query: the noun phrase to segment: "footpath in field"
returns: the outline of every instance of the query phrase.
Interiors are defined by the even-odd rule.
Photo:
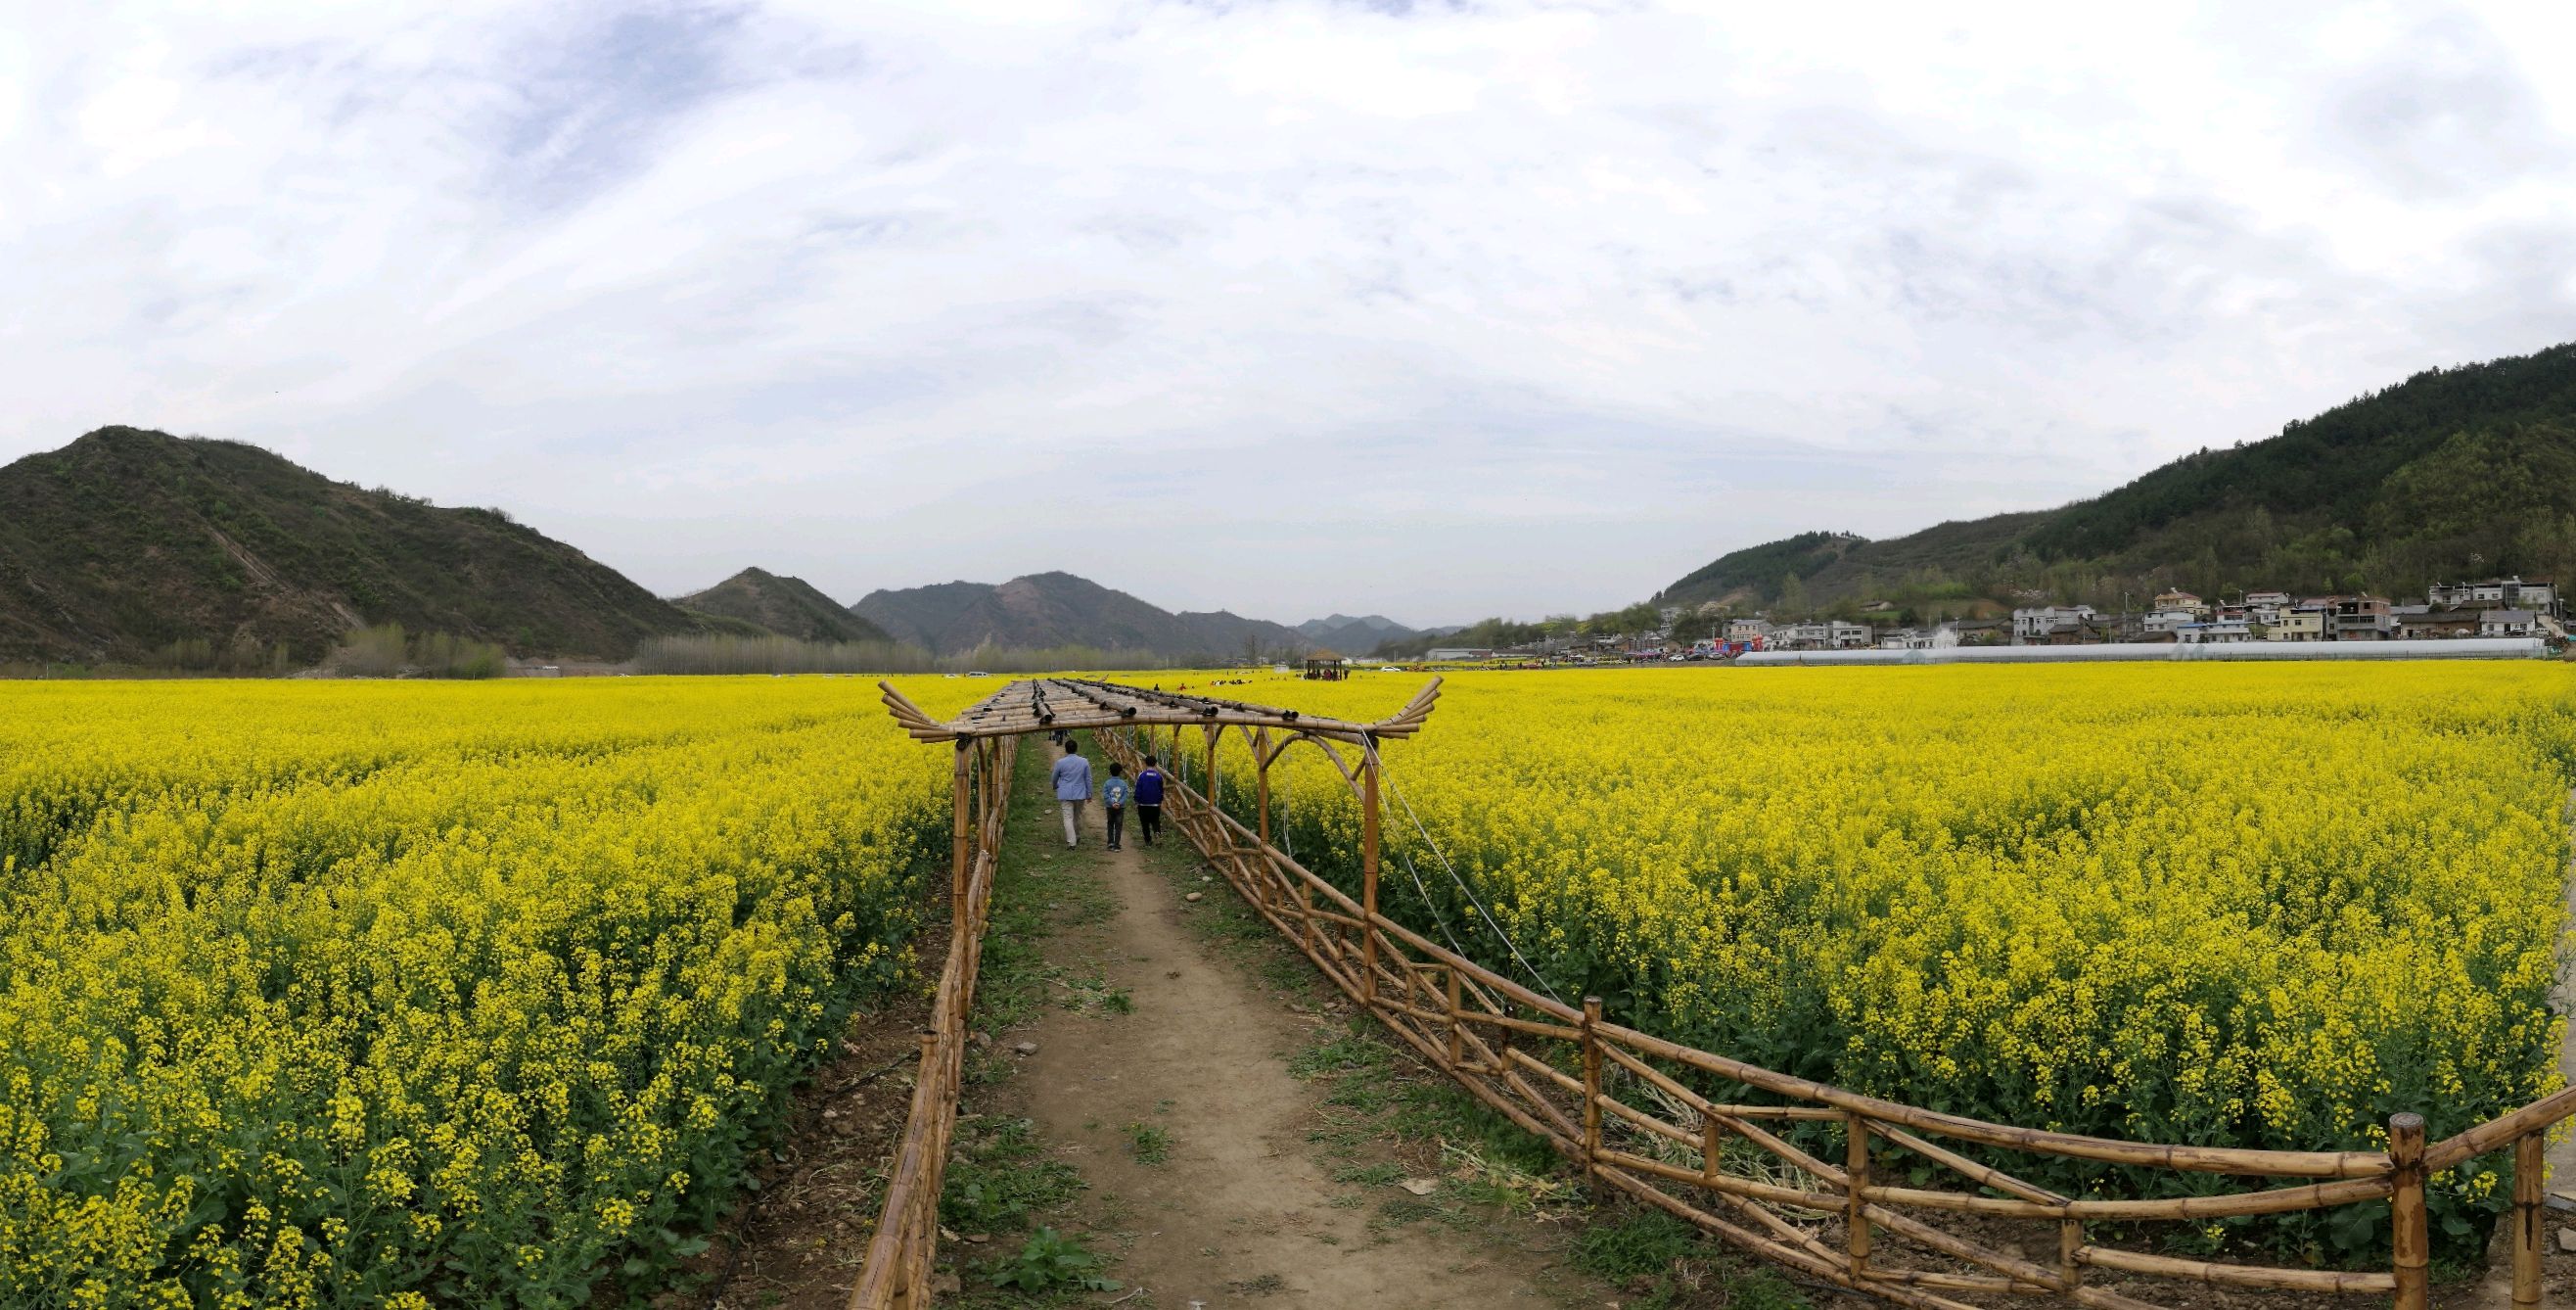
[[[1251,1303],[1413,1307],[1602,1304],[1618,1299],[1570,1266],[1575,1225],[1532,1219],[1558,1185],[1494,1160],[1489,1184],[1473,1192],[1438,1167],[1439,1148],[1405,1127],[1433,1129],[1471,1155],[1485,1126],[1463,1120],[1442,1089],[1417,1089],[1412,1123],[1396,1123],[1405,1097],[1389,1051],[1354,1032],[1341,1006],[1255,938],[1267,933],[1171,830],[1148,852],[1130,828],[1126,850],[1107,852],[1097,804],[1079,850],[1068,850],[1044,787],[1055,752],[1036,742],[1022,761],[1022,783],[1039,801],[1015,815],[1011,849],[1069,920],[1048,938],[1043,956],[1050,1000],[996,1043],[1017,1066],[979,1123],[1023,1114],[1054,1157],[1078,1169],[1084,1187],[1070,1208],[1124,1288],[1102,1296],[1171,1308]]]

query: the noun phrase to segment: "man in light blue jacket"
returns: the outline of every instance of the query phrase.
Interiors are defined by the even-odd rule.
[[[1089,763],[1081,754],[1077,743],[1069,740],[1064,745],[1065,754],[1054,766],[1052,776],[1055,794],[1059,801],[1068,848],[1076,846],[1084,808],[1091,795],[1091,775]]]

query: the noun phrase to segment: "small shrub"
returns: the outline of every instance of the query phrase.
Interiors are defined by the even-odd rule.
[[[996,1288],[1042,1294],[1060,1291],[1117,1291],[1124,1285],[1101,1274],[1105,1263],[1100,1256],[1090,1251],[1078,1237],[1061,1234],[1051,1227],[1042,1227],[1029,1237],[1016,1254],[998,1258],[981,1266],[981,1272]]]

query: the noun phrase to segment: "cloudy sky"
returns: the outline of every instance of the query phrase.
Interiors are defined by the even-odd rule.
[[[257,442],[338,478],[511,512],[668,594],[758,563],[851,599],[871,588],[1065,568],[1164,604],[1294,620],[1336,609],[1428,622],[1619,605],[1728,549],[1814,527],[1882,534],[2096,492],[2187,449],[2243,439],[2426,367],[2529,351],[2576,335],[2576,5],[1728,5],[1343,2],[513,4],[508,2],[11,5],[0,19],[0,460],[115,422]]]

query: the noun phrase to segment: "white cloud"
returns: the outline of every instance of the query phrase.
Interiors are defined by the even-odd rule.
[[[1618,604],[1731,547],[1814,526],[1882,533],[2093,492],[2188,448],[2247,437],[2427,366],[2530,350],[2571,335],[2570,89],[2539,66],[2572,36],[2564,7],[1996,8],[1321,3],[869,5],[811,2],[719,7],[228,4],[59,8],[0,37],[0,458],[120,421],[261,441],[339,477],[511,510],[667,592],[759,562],[850,597],[871,587],[1065,567],[1173,606],[1230,606],[1275,618],[1381,609],[1420,621]]]

